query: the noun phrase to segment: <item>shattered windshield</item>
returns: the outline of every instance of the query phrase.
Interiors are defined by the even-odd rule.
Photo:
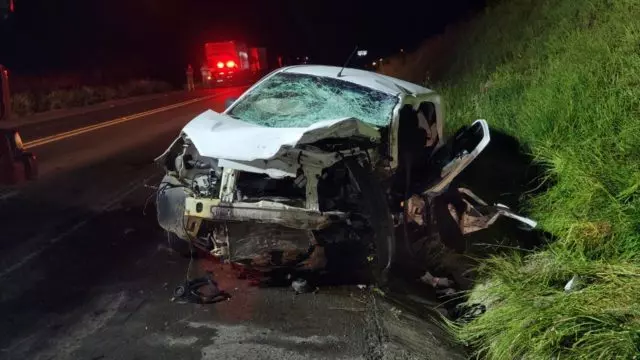
[[[353,117],[376,126],[386,126],[390,122],[393,110],[398,100],[392,95],[345,81],[311,75],[290,73],[278,73],[262,83],[230,110],[227,114],[245,121],[269,127],[306,127],[318,121]]]

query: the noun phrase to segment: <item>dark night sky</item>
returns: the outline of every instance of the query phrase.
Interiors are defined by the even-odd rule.
[[[266,46],[270,52],[286,55],[309,55],[314,63],[342,64],[356,43],[376,57],[397,52],[399,48],[409,49],[424,39],[442,30],[445,25],[463,17],[482,6],[483,0],[428,0],[386,1],[384,6],[375,5],[373,1],[347,0],[306,1],[302,0],[122,0],[16,0],[16,11],[12,18],[0,25],[0,61],[20,72],[39,73],[108,66],[148,67],[154,73],[182,68],[188,61],[196,61],[201,55],[203,43],[207,40],[237,39],[246,41],[249,45]]]

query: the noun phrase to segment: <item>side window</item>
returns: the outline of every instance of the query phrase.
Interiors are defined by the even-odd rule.
[[[399,116],[400,122],[398,132],[398,148],[400,153],[399,156],[402,157],[410,156],[414,160],[419,157],[426,144],[427,133],[420,123],[420,120],[416,113],[413,109],[411,105],[404,105],[400,111]]]
[[[437,118],[434,104],[431,102],[422,102],[416,111],[409,105],[405,105],[400,112],[400,122],[398,138],[399,138],[399,151],[405,153],[412,153],[414,158],[421,156],[427,156],[438,143]]]
[[[437,118],[434,104],[431,102],[423,102],[420,106],[418,110],[417,116],[418,116],[419,127],[425,130],[426,135],[425,147],[431,147],[435,146],[438,142],[437,122]]]

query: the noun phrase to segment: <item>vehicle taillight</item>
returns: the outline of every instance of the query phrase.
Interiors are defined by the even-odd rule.
[[[224,67],[224,63],[220,61],[220,62],[217,63],[217,67],[220,68],[220,69]]]
[[[235,62],[232,60],[231,60],[227,62],[226,65],[228,68],[232,68],[236,66]]]

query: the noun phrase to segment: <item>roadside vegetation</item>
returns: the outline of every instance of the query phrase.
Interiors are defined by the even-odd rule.
[[[431,79],[427,85],[438,89],[444,96],[449,131],[478,118],[486,118],[491,126],[517,138],[525,151],[546,168],[544,179],[550,188],[527,199],[526,212],[539,221],[544,230],[555,236],[539,251],[491,257],[481,265],[479,284],[470,294],[470,301],[487,303],[487,313],[465,325],[451,325],[458,338],[470,346],[481,359],[639,359],[640,354],[640,3],[636,0],[512,0],[495,2],[469,22],[447,30],[441,37],[427,41],[424,46],[405,58],[393,58],[384,67],[383,72],[417,81]],[[564,288],[573,279],[569,291]]]
[[[111,100],[170,91],[173,87],[165,82],[149,80],[134,80],[118,86],[92,86],[70,87],[52,90],[25,91],[12,94],[12,112],[18,116],[25,116],[40,112],[86,106]]]

